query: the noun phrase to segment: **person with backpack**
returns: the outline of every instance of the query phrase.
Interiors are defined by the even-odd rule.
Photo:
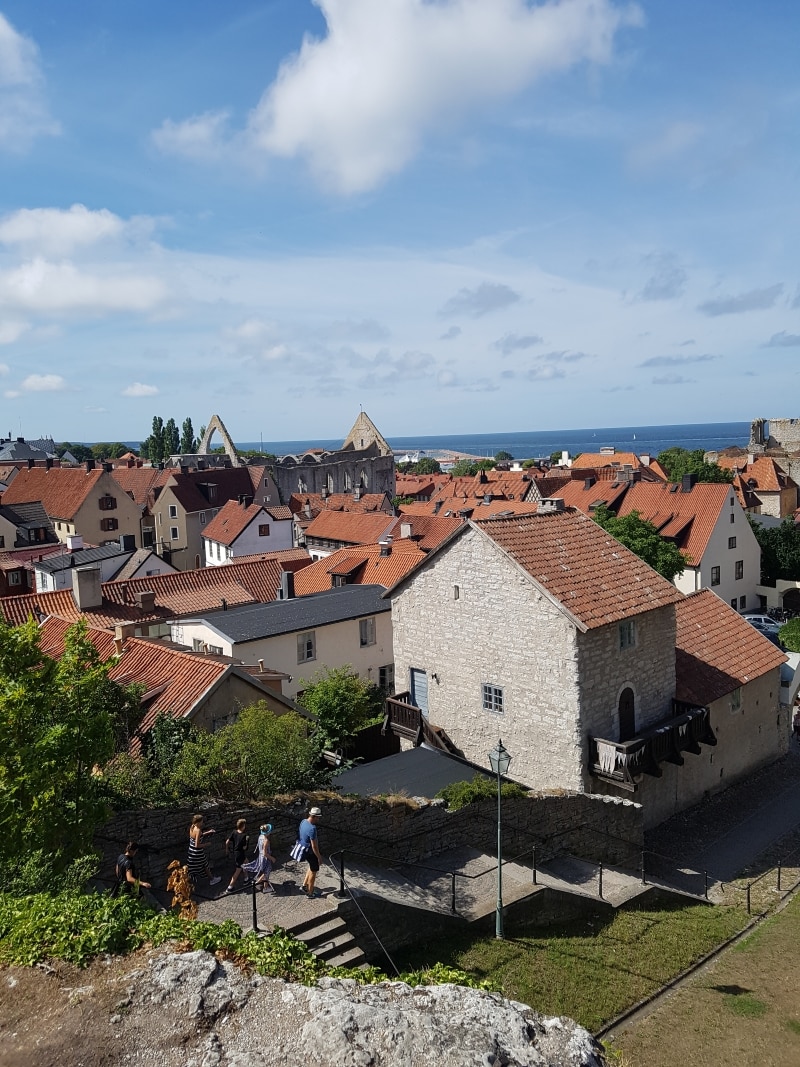
[[[158,902],[151,892],[151,883],[139,879],[135,865],[135,859],[139,846],[136,841],[129,841],[126,846],[125,852],[118,857],[115,870],[116,882],[111,891],[113,897],[125,894],[139,895],[157,910],[163,911]]]
[[[232,893],[236,891],[236,884],[241,876],[249,842],[249,836],[246,832],[246,820],[242,818],[237,821],[236,826],[225,841],[225,847],[226,855],[233,858],[235,869],[226,888],[226,893]]]

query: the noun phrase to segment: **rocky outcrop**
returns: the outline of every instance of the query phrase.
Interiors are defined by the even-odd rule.
[[[45,975],[28,968],[10,968],[1,975],[0,1025],[6,1036],[0,1050],[0,1064],[72,1067],[97,1067],[124,1062],[132,1067],[275,1067],[298,1063],[308,1067],[587,1067],[602,1067],[602,1051],[588,1032],[566,1018],[545,1018],[523,1005],[493,994],[451,985],[413,988],[396,981],[369,986],[325,977],[313,988],[260,978],[202,951],[180,954],[158,949],[124,961],[114,957],[94,963],[87,973],[50,967]]]

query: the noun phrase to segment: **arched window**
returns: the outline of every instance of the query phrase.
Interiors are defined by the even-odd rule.
[[[622,742],[632,739],[636,734],[634,695],[633,690],[629,687],[625,687],[619,697],[618,707],[619,729],[619,741]]]

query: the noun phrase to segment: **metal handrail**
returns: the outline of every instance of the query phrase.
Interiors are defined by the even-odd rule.
[[[341,892],[343,896],[346,891],[349,898],[358,910],[362,918],[367,925],[379,946],[389,962],[395,974],[399,977],[401,973],[387,949],[381,940],[370,921],[359,904],[349,886],[347,886],[342,876],[340,893]],[[334,866],[330,862],[330,857],[328,861],[330,866]]]

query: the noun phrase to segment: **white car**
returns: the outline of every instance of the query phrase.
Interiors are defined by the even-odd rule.
[[[768,615],[764,614],[755,613],[743,615],[743,618],[756,628],[762,631],[777,634],[782,626]]]

